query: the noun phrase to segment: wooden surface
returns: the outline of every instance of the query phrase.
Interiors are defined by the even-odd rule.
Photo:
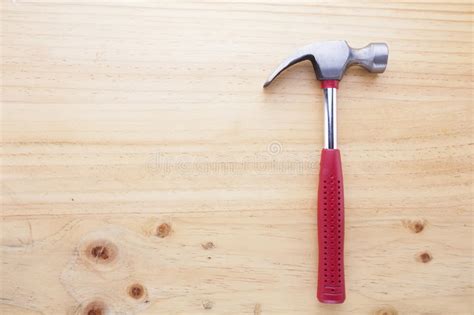
[[[1,313],[8,314],[473,314],[472,157],[472,8],[470,2],[412,1],[248,1],[14,0],[2,2],[2,138]],[[374,41],[386,41],[390,47],[389,68],[378,77],[352,68],[342,82],[339,97],[339,140],[345,172],[347,218],[346,240],[347,302],[342,305],[321,305],[315,299],[317,247],[316,242],[316,183],[322,135],[321,92],[308,62],[287,71],[269,90],[262,91],[262,82],[279,62],[299,47],[316,40],[346,39],[355,47]]]

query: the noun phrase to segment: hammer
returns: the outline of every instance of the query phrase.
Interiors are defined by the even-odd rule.
[[[318,274],[317,297],[320,302],[332,304],[344,303],[345,297],[344,262],[344,198],[343,179],[340,152],[337,148],[336,90],[347,68],[353,65],[358,65],[373,73],[382,73],[386,69],[388,58],[388,46],[384,43],[372,43],[360,49],[351,48],[346,41],[327,41],[311,44],[301,48],[293,55],[283,61],[269,77],[263,86],[268,87],[280,73],[291,66],[305,60],[311,61],[317,78],[321,82],[324,98],[324,147],[321,152],[318,195],[318,244],[319,248],[318,259]]]

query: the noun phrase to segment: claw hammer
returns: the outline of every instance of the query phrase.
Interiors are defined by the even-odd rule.
[[[382,73],[386,69],[388,58],[388,46],[384,43],[372,43],[360,49],[351,48],[346,41],[327,41],[314,43],[301,48],[293,55],[284,60],[265,81],[264,87],[268,87],[280,73],[291,66],[305,60],[311,61],[317,78],[321,82],[324,98],[324,147],[321,152],[318,197],[318,212],[317,216],[318,226],[318,274],[317,297],[320,302],[332,304],[343,303],[345,299],[344,260],[344,198],[343,177],[340,152],[337,148],[336,90],[347,68],[353,65],[358,65],[373,73]]]

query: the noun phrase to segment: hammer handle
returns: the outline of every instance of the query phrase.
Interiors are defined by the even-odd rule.
[[[345,298],[344,265],[344,203],[343,178],[340,153],[338,149],[323,149],[321,153],[319,181],[318,204],[318,237],[319,251],[318,284],[317,297],[320,302],[325,303],[335,304],[344,302]]]

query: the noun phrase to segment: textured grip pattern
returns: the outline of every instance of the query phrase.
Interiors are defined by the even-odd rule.
[[[319,301],[323,303],[343,303],[345,299],[344,264],[344,204],[343,181],[340,153],[338,149],[323,149],[321,153],[318,201],[318,235],[319,253],[318,276],[318,285],[317,296]]]

